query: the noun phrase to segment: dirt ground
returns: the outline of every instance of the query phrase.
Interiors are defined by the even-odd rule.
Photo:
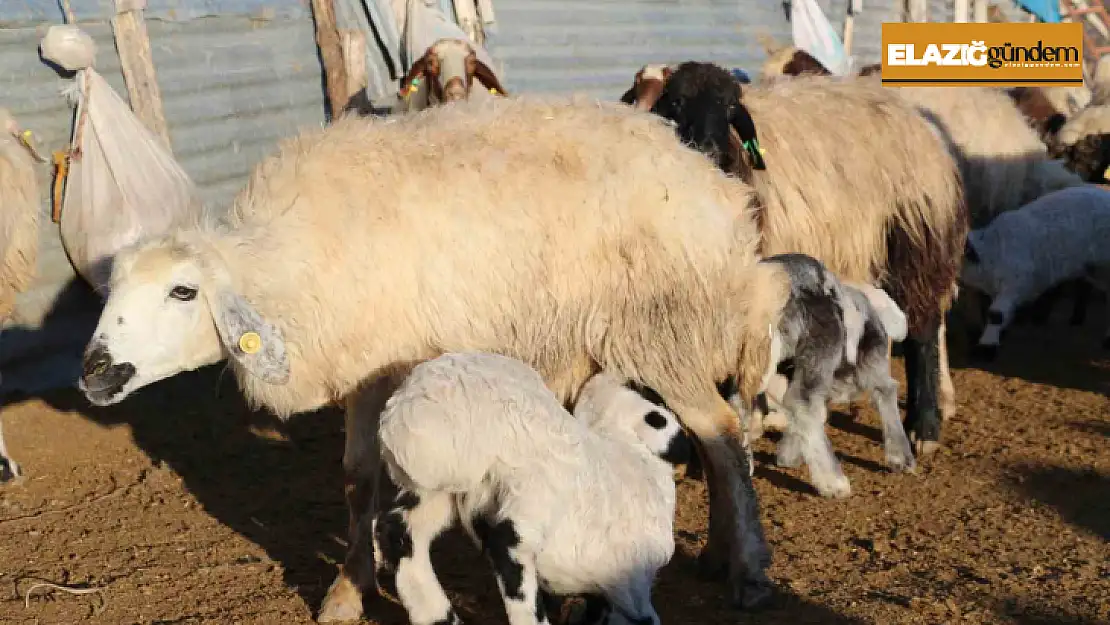
[[[1110,353],[1098,350],[1103,313],[1099,310],[1082,330],[1055,319],[1048,327],[1015,327],[990,372],[969,366],[957,344],[952,354],[960,412],[944,429],[945,448],[914,475],[891,475],[883,466],[877,415],[867,407],[853,419],[845,411],[832,414],[830,434],[854,489],[852,497],[837,502],[820,499],[808,485],[804,472],[774,468],[772,435],[758,443],[756,483],[775,560],[770,573],[779,590],[771,606],[752,615],[726,608],[721,586],[697,580],[693,558],[705,540],[706,512],[704,485],[686,480],[679,486],[678,551],[657,585],[656,602],[664,623],[1110,623]],[[108,410],[94,409],[75,390],[10,401],[0,414],[11,450],[28,473],[21,482],[0,486],[0,624],[105,623],[309,623],[341,559],[346,515],[341,492],[342,419],[335,410],[301,415],[284,424],[244,408],[233,380],[215,368],[163,382]],[[435,565],[469,623],[506,623],[490,572],[480,556],[456,533],[438,545]],[[403,625],[404,616],[396,607],[374,597],[366,602],[374,624]],[[23,595],[38,581],[103,589],[96,594],[72,595],[39,587],[25,606]]]

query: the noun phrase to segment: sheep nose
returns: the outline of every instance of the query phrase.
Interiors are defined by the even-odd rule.
[[[100,375],[107,371],[112,365],[112,358],[103,345],[96,345],[86,353],[83,362],[83,373],[85,377]]]

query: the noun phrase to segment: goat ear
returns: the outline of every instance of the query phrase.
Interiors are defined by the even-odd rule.
[[[508,92],[504,88],[499,81],[495,73],[479,59],[474,58],[474,69],[473,74],[483,86],[503,96],[507,96]]]
[[[5,130],[11,134],[28,152],[37,162],[44,163],[48,160],[40,154],[40,145],[37,139],[31,131],[21,129],[14,119],[8,119]]]
[[[766,166],[758,140],[754,121],[746,107],[740,102],[730,117],[730,125],[735,129],[743,148],[747,151],[751,158],[753,169],[765,170]]]
[[[423,79],[426,74],[429,61],[432,51],[429,49],[425,54],[412,65],[400,84],[399,93],[400,98],[406,98],[410,93],[410,91],[415,91],[414,84],[419,84],[419,79]]]
[[[229,357],[251,374],[271,384],[280,385],[288,382],[290,375],[290,366],[287,355],[285,342],[279,329],[264,320],[245,298],[229,289],[222,289],[208,298],[217,330]]]

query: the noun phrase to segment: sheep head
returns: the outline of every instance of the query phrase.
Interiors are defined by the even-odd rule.
[[[96,328],[86,348],[79,387],[92,404],[113,405],[140,388],[182,372],[213,364],[228,357],[244,370],[274,384],[282,384],[289,378],[289,365],[281,332],[263,319],[243,297],[233,290],[226,267],[201,245],[184,238],[166,237],[121,250],[115,257],[109,295]]]
[[[400,84],[400,97],[405,97],[415,90],[415,86],[421,80],[426,81],[430,93],[437,101],[444,102],[468,99],[473,82],[475,78],[486,88],[495,94],[508,95],[493,71],[479,59],[472,45],[465,40],[452,38],[438,39],[427,49],[422,57],[414,63]]]
[[[621,101],[626,104],[633,105],[637,110],[650,111],[655,102],[659,97],[672,72],[672,68],[664,64],[646,64],[635,75],[632,87],[622,95]]]
[[[26,150],[33,159],[41,163],[47,162],[47,159],[41,156],[40,146],[36,138],[30,130],[23,129],[14,118],[7,109],[0,108],[0,129]],[[6,142],[12,140],[5,137],[0,140]]]
[[[590,429],[634,445],[641,445],[650,453],[672,464],[687,463],[692,450],[692,445],[678,418],[655,391],[634,381],[625,379],[609,372],[603,371],[594,376],[584,385],[574,408],[574,416]]]
[[[651,107],[652,112],[676,123],[680,139],[710,156],[726,172],[736,171],[741,164],[735,156],[745,152],[753,169],[766,169],[759,145],[755,125],[748,110],[741,101],[741,86],[727,70],[711,63],[685,62],[678,66],[671,74],[658,98]]]

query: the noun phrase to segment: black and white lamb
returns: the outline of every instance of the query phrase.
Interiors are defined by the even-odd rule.
[[[429,548],[433,539],[459,520],[493,565],[511,625],[549,623],[547,607],[552,596],[586,595],[595,612],[590,619],[658,625],[659,619],[651,603],[651,586],[657,571],[670,560],[674,550],[673,529],[675,494],[671,456],[690,444],[674,414],[643,399],[622,380],[606,373],[597,374],[583,387],[572,417],[533,369],[517,360],[487,352],[450,353],[417,365],[381,413],[380,445],[388,472],[400,491],[392,507],[375,518],[372,532],[379,592],[404,606],[413,625],[460,622],[432,569]]]
[[[1044,195],[1016,210],[1003,213],[986,226],[968,233],[961,279],[966,285],[984,292],[991,297],[986,324],[973,354],[981,360],[990,360],[996,356],[1002,333],[1012,320],[1018,307],[1032,301],[1055,286],[1070,280],[1086,279],[1105,292],[1110,293],[1110,203],[1110,192],[1097,186],[1088,185],[1067,188]],[[1110,323],[1102,346],[1110,350]]]
[[[911,471],[916,464],[899,412],[897,402],[898,383],[890,376],[889,341],[901,341],[908,331],[905,315],[884,291],[869,285],[842,282],[819,261],[804,254],[779,254],[760,261],[781,264],[791,278],[791,293],[778,328],[773,331],[773,368],[765,381],[764,392],[776,374],[786,377],[785,393],[775,399],[787,414],[788,424],[777,449],[777,465],[795,467],[804,459],[816,490],[824,497],[847,497],[851,486],[838,463],[823,427],[827,419],[827,402],[849,401],[855,393],[868,393],[881,418],[886,462],[895,471]],[[719,387],[746,420],[751,414],[726,383]],[[755,409],[767,412],[766,396]]]

